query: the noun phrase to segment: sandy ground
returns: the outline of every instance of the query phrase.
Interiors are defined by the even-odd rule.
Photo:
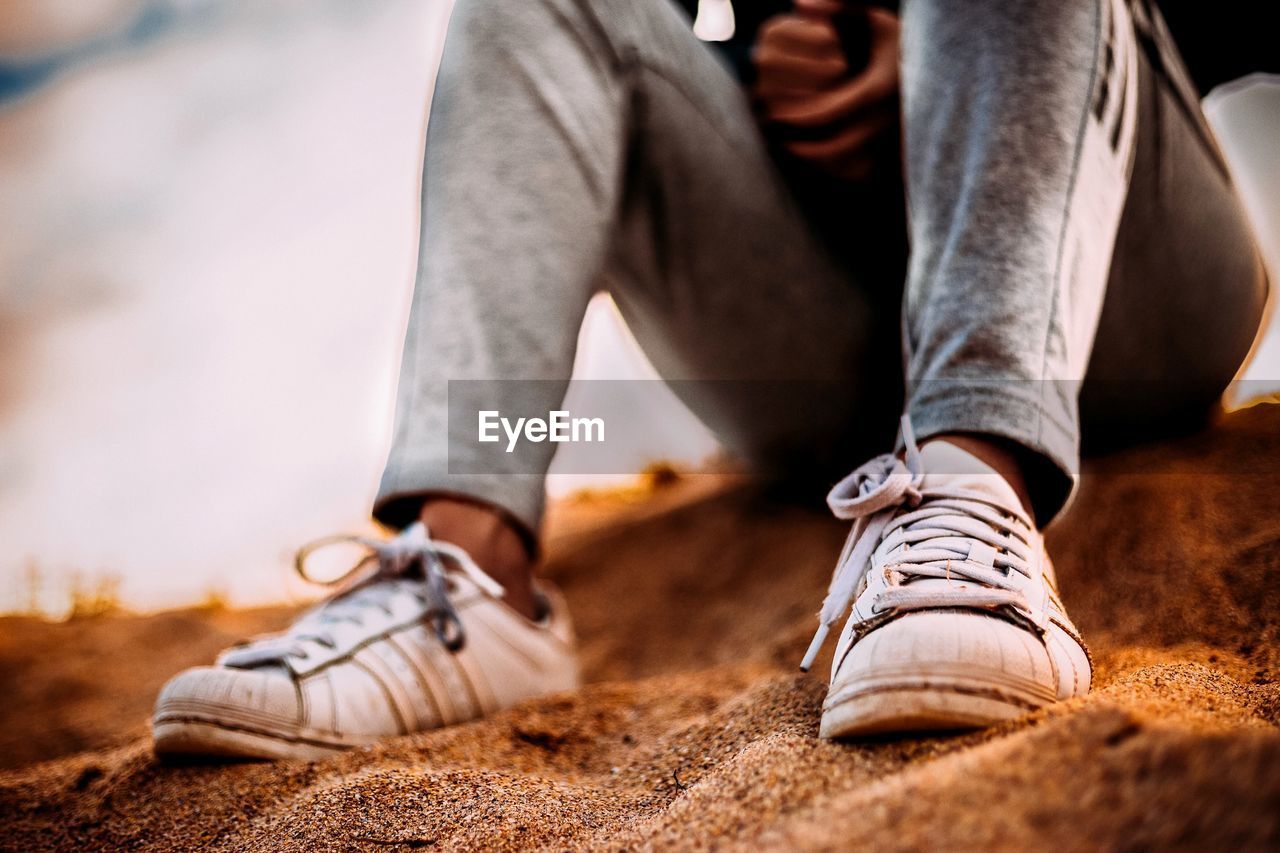
[[[284,624],[287,611],[188,612],[50,623],[0,619],[0,758],[11,768],[0,774],[0,847],[342,849],[521,847],[587,848],[834,848],[1279,849],[1280,835],[1280,406],[1238,412],[1209,434],[1104,459],[1090,468],[1076,504],[1050,535],[1066,600],[1091,645],[1098,669],[1093,694],[992,730],[944,737],[831,744],[815,737],[823,682],[795,671],[845,528],[813,511],[775,506],[748,491],[680,483],[652,502],[605,501],[563,509],[557,519],[547,573],[563,587],[575,612],[589,686],[577,693],[530,702],[482,722],[395,740],[323,762],[166,767],[151,757],[144,719],[154,690],[172,670],[206,659],[233,637]]]

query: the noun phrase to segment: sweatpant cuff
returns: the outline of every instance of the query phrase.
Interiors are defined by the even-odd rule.
[[[444,466],[426,466],[415,471],[388,470],[384,473],[371,513],[377,521],[394,529],[402,529],[417,519],[423,505],[427,500],[443,498],[478,504],[493,511],[510,524],[520,537],[531,557],[535,559],[540,555],[540,527],[545,505],[545,478],[539,475],[525,474],[482,474],[452,475],[440,472]]]
[[[1042,528],[1051,522],[1071,500],[1079,480],[1079,434],[1064,421],[1073,421],[1077,418],[1074,399],[1059,396],[1051,402],[1061,410],[1055,414],[1054,407],[1034,390],[1040,383],[1030,383],[1026,388],[994,383],[986,386],[957,382],[936,383],[912,395],[907,405],[916,439],[920,441],[946,433],[972,433],[990,436],[1012,442],[1026,452],[1023,462],[1035,520]]]

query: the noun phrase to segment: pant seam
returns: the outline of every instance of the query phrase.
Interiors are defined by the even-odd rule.
[[[1069,180],[1065,198],[1056,254],[1049,315],[1045,330],[1040,379],[1047,382],[1050,339],[1055,321],[1059,314],[1059,296],[1066,241],[1072,203],[1076,195],[1082,150],[1091,112],[1091,96],[1097,84],[1097,80],[1101,39],[1102,4],[1108,0],[1098,0],[1095,4],[1094,39],[1094,54],[1080,122],[1077,131]],[[1040,405],[1041,412],[1037,422],[1037,442],[1042,438],[1045,406],[1044,397],[1045,389],[1042,385]]]

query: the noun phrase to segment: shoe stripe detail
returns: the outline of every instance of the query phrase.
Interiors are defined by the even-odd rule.
[[[427,634],[430,652],[433,659],[435,671],[442,683],[444,692],[453,706],[454,711],[451,725],[478,717],[478,710],[472,706],[470,696],[459,676],[455,661],[456,655],[445,650],[437,643],[431,641],[435,638]]]
[[[323,677],[323,682],[328,695],[328,729],[336,731],[338,726],[338,718],[339,708],[337,691],[334,685],[332,678],[326,673]]]
[[[299,725],[303,728],[307,728],[311,727],[311,704],[307,692],[304,688],[302,679],[294,678],[291,679],[296,698],[299,711],[298,717],[299,721]]]
[[[440,675],[447,681],[450,694],[459,713],[457,723],[481,717],[484,712],[479,703],[468,677],[459,662],[462,652],[450,653],[441,649],[436,652],[440,662]]]
[[[474,707],[479,715],[486,715],[498,710],[498,704],[476,664],[476,653],[471,644],[475,642],[475,637],[472,633],[468,638],[468,644],[457,654],[453,656],[461,681],[466,685]]]
[[[396,685],[403,704],[405,721],[417,720],[417,728],[409,731],[421,730],[429,721],[430,712],[421,694],[421,686],[416,670],[402,649],[394,640],[395,634],[388,635],[387,642],[378,644],[379,655],[389,670],[396,674]]]
[[[368,675],[381,691],[395,719],[400,734],[408,733],[409,729],[406,724],[405,715],[397,698],[396,692],[389,683],[391,680],[377,671],[385,665],[376,654],[366,647],[351,658],[350,664]]]
[[[416,731],[421,728],[420,715],[421,700],[414,695],[419,692],[412,689],[417,683],[416,674],[411,666],[392,641],[392,636],[388,635],[383,642],[367,647],[366,653],[377,660],[379,674],[395,698],[399,714],[404,724],[405,731]]]
[[[447,653],[440,646],[434,635],[428,635],[427,630],[419,624],[418,629],[404,632],[400,635],[405,642],[411,644],[416,660],[420,661],[420,670],[439,711],[441,726],[448,726],[469,719],[455,701],[456,692],[450,689],[449,679],[442,671],[442,666],[447,664],[443,659]]]
[[[399,632],[388,637],[388,642],[406,662],[412,672],[414,680],[417,685],[419,701],[414,703],[417,710],[419,730],[429,730],[443,725],[443,716],[435,691],[424,673],[424,663],[414,652],[413,644],[404,636],[405,632]]]
[[[425,695],[433,708],[438,726],[449,725],[452,706],[446,704],[446,698],[442,694],[442,686],[431,665],[430,657],[426,655],[418,638],[421,633],[421,628],[399,632],[395,635],[397,644],[405,651],[406,656],[414,666]]]

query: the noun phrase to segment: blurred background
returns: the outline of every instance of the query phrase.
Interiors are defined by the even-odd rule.
[[[0,6],[0,610],[60,614],[105,603],[141,610],[215,601],[240,605],[294,599],[304,594],[285,570],[296,546],[313,537],[363,527],[388,443],[395,377],[413,277],[422,142],[432,82],[449,10],[448,0],[5,0]],[[1280,81],[1256,76],[1219,88],[1206,101],[1273,267],[1280,268]],[[592,304],[575,375],[594,378],[653,377],[607,298]],[[652,442],[636,460],[636,469],[659,457],[694,466],[715,451],[714,440],[670,397],[652,412]],[[1274,324],[1243,378],[1250,380],[1232,404],[1280,389],[1280,337]],[[723,39],[733,25],[724,0],[704,0],[698,33]],[[549,487],[558,496],[596,481],[563,473]]]

